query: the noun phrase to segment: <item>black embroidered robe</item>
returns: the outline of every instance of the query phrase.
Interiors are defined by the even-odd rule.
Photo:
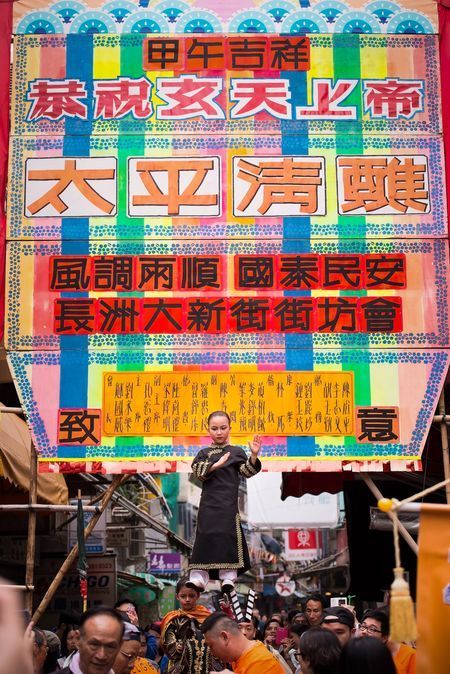
[[[254,466],[241,447],[228,445],[224,447],[214,446],[200,450],[192,464],[193,473],[202,483],[202,492],[199,509],[195,541],[190,562],[189,568],[207,570],[212,579],[218,579],[220,569],[235,569],[239,575],[251,567],[248,550],[241,524],[238,509],[238,489],[240,476],[247,478],[254,476],[261,470],[261,461],[257,459]],[[225,465],[210,473],[209,468],[227,452],[231,454]]]

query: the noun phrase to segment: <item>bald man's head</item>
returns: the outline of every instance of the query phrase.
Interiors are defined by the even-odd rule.
[[[243,651],[248,646],[248,641],[239,629],[238,623],[223,612],[217,612],[210,615],[201,626],[201,630],[205,637],[205,640],[211,649],[215,657],[225,662],[231,662],[239,658]]]

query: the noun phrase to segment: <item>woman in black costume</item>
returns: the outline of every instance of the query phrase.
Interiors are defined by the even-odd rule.
[[[222,592],[229,592],[234,586],[236,577],[251,567],[248,550],[242,529],[238,509],[238,490],[240,477],[250,478],[261,470],[261,463],[258,457],[261,447],[261,439],[257,435],[249,445],[251,451],[249,458],[242,448],[229,444],[230,428],[230,418],[224,411],[212,412],[208,418],[208,431],[212,440],[210,447],[200,450],[192,464],[192,469],[195,476],[202,484],[202,493],[199,507],[196,536],[189,567],[190,571],[189,583],[201,592],[205,588],[210,578],[222,580]]]

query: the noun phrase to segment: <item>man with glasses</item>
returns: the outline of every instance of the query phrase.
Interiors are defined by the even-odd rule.
[[[392,642],[389,638],[389,614],[383,610],[376,610],[370,610],[365,612],[362,622],[359,627],[359,635],[363,637],[369,636],[377,638],[381,640],[386,644],[390,651],[395,663],[397,674],[415,674],[416,668],[416,653],[414,649],[405,644]]]
[[[113,668],[114,674],[129,674],[133,670],[141,648],[140,639],[140,630],[134,625],[130,623],[125,623],[125,627],[121,645],[113,664]]]
[[[59,671],[59,674],[114,674],[112,667],[116,657],[121,647],[124,630],[124,624],[119,613],[115,609],[100,607],[89,610],[83,614],[80,623],[79,651],[73,658],[69,666]]]

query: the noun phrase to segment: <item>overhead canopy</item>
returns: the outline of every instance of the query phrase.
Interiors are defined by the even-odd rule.
[[[30,479],[30,465],[31,437],[26,423],[15,414],[7,413],[2,414],[0,405],[0,477],[4,477],[17,487],[28,492]],[[68,490],[64,477],[59,474],[38,474],[37,486],[38,501],[51,504],[68,504]]]

